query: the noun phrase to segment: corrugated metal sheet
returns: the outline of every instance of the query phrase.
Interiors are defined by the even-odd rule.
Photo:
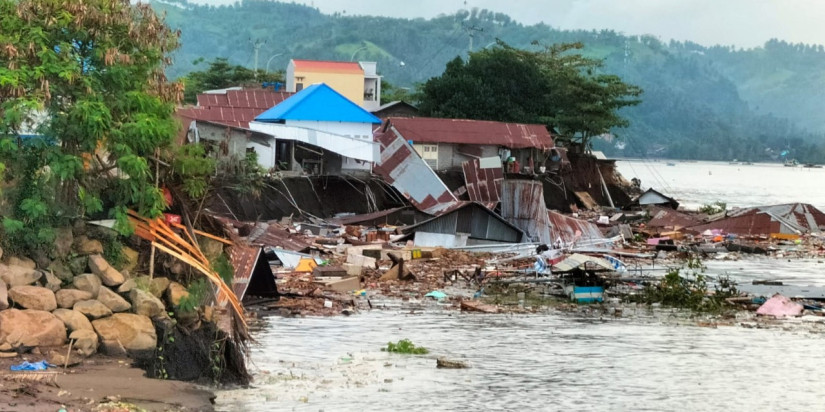
[[[543,186],[540,182],[525,180],[504,180],[502,184],[501,201],[501,212],[503,218],[525,232],[531,240],[547,244],[553,243],[554,239],[550,230],[550,224],[548,212],[544,199]]]
[[[373,171],[381,176],[401,193],[418,209],[426,213],[433,215],[457,203],[457,199],[449,189],[428,165],[421,158],[410,145],[391,128],[386,126],[375,134],[375,139],[380,145],[380,160],[374,167]]]
[[[177,109],[178,114],[194,120],[210,121],[234,127],[248,128],[249,124],[254,118],[270,108],[282,102],[293,94],[288,92],[278,92],[261,89],[253,90],[228,90],[224,93],[204,93],[197,96],[198,106]]]
[[[691,230],[702,231],[711,229],[719,229],[729,233],[744,235],[769,235],[773,233],[791,234],[818,233],[825,229],[825,214],[810,204],[798,203],[766,206],[738,209],[730,211],[727,218],[701,225],[692,227]]]
[[[318,83],[303,89],[274,107],[270,108],[254,119],[260,122],[279,122],[285,120],[298,120],[344,122],[381,124],[381,120],[324,83]]]
[[[554,240],[560,239],[567,245],[582,242],[592,244],[596,241],[608,241],[603,235],[601,231],[596,224],[590,222],[560,214],[552,211],[548,211],[548,216],[550,223],[551,230],[551,235]]]
[[[415,225],[404,228],[404,233],[413,233],[419,231],[430,233],[452,234],[461,233],[469,234],[471,238],[502,242],[515,243],[524,241],[525,235],[519,228],[511,224],[483,205],[475,202],[463,202],[461,206],[449,212]]]
[[[759,212],[767,213],[771,215],[776,219],[790,226],[794,226],[810,232],[819,232],[825,229],[825,213],[810,204],[800,203],[786,204],[756,207],[733,210],[727,214],[731,217],[742,216]]]
[[[375,226],[381,223],[391,225],[397,224],[397,219],[390,218],[397,215],[402,211],[409,209],[408,207],[398,207],[394,208],[370,213],[336,217],[328,220],[332,223],[343,225],[358,225]]]
[[[471,201],[487,202],[497,202],[500,200],[501,184],[504,178],[500,160],[497,167],[489,168],[482,168],[481,163],[479,159],[472,160],[463,162],[462,166],[465,179],[465,186],[469,197]]]
[[[234,269],[234,273],[232,285],[233,290],[238,299],[242,300],[245,295],[261,251],[261,247],[256,247],[235,243],[231,248],[230,255]]]
[[[672,228],[676,227],[685,228],[695,226],[702,223],[700,219],[693,216],[676,211],[672,209],[655,206],[650,206],[648,210],[651,217],[650,221],[646,225],[653,228],[661,228],[668,227]]]
[[[312,240],[308,239],[303,235],[290,233],[287,229],[282,226],[274,224],[269,224],[265,222],[243,222],[228,218],[215,216],[220,221],[228,227],[248,234],[244,239],[251,245],[285,249],[292,251],[302,251],[310,248],[313,244]]]
[[[780,222],[775,220],[767,213],[754,213],[746,215],[727,218],[701,225],[691,227],[690,229],[697,232],[701,232],[708,230],[718,229],[731,234],[756,236],[761,235],[767,236],[773,233],[793,233],[791,229],[786,226],[784,228]]]
[[[593,257],[576,253],[569,256],[562,261],[553,266],[554,271],[559,272],[568,272],[585,265],[589,268],[594,267],[598,269],[614,270],[613,264],[602,258]]]
[[[416,117],[412,118],[399,118],[391,117],[386,121],[393,126],[405,140],[410,140],[416,143],[449,143],[475,145],[497,145],[512,148],[536,148],[544,150],[554,147],[552,136],[544,125],[509,123],[489,121]]]

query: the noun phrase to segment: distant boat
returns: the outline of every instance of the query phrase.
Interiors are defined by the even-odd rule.
[[[747,162],[744,162],[741,164],[746,165],[753,165],[753,163],[749,161],[745,161]]]
[[[794,159],[789,159],[784,162],[784,166],[787,167],[796,167],[798,166],[798,162]]]
[[[807,163],[802,166],[805,168],[823,168],[823,166],[821,165],[811,163]]]
[[[669,166],[676,166],[676,164],[672,162],[667,162],[666,165]]]

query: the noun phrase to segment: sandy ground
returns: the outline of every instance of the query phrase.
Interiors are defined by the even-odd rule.
[[[50,368],[51,376],[38,375],[10,371],[9,366],[28,360],[33,363],[42,359],[36,355],[26,355],[0,360],[0,412],[57,411],[64,407],[68,412],[91,411],[213,411],[214,394],[209,390],[186,382],[152,379],[145,376],[143,370],[132,367],[130,359],[94,356],[83,361],[80,365],[68,368],[64,373],[63,368]]]

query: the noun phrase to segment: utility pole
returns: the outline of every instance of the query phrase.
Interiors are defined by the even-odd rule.
[[[469,41],[468,56],[469,58],[469,54],[471,51],[472,53],[474,40],[475,32],[483,32],[483,28],[479,27],[475,25],[466,25],[468,26],[464,26],[465,32],[466,30],[469,36]]]
[[[254,51],[254,77],[257,81],[258,69],[258,65],[259,51],[262,46],[266,44],[266,41],[258,39],[254,41],[250,37],[250,43],[252,44]]]

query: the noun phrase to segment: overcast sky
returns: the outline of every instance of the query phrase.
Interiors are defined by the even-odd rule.
[[[792,42],[825,44],[825,1],[819,0],[508,0],[414,0],[410,1],[388,0],[294,0],[318,8],[325,13],[346,11],[347,15],[358,14],[380,15],[396,17],[431,17],[444,13],[452,13],[459,9],[475,7],[503,12],[526,25],[541,22],[563,29],[611,29],[629,34],[652,34],[664,39],[690,40],[705,45],[720,44],[750,47],[761,45],[770,38],[778,38]],[[199,3],[216,4],[232,4],[236,0],[194,0]]]

